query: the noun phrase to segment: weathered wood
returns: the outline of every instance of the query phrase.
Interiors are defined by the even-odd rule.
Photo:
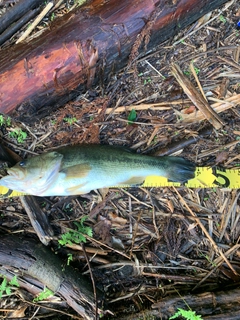
[[[49,222],[46,212],[44,212],[38,203],[36,199],[36,197],[32,196],[28,195],[30,196],[21,196],[20,199],[23,206],[37,235],[40,240],[44,245],[48,245],[52,238],[54,234],[53,230]]]
[[[116,71],[125,66],[129,61],[129,55],[134,58],[138,51],[144,50],[144,46],[140,46],[141,42],[148,43],[148,48],[153,47],[175,34],[181,29],[194,21],[207,12],[218,7],[227,0],[180,0],[176,1],[140,0],[136,2],[127,0],[116,0],[106,1],[94,0],[82,7],[56,20],[51,29],[39,37],[26,44],[18,44],[10,49],[1,51],[0,64],[0,113],[11,113],[16,107],[21,114],[21,119],[30,122],[35,120],[40,115],[45,115],[51,111],[52,106],[61,106],[78,95],[92,82],[106,79],[112,70]]]
[[[55,253],[42,245],[32,240],[11,236],[0,236],[0,265],[15,267],[21,275],[28,275],[37,279],[45,286],[51,290],[56,294],[58,294],[64,298],[68,304],[70,306],[80,315],[85,319],[89,320],[94,319],[95,311],[95,303],[92,290],[92,284],[78,272],[78,274],[72,267],[64,267],[63,270],[62,262]]]

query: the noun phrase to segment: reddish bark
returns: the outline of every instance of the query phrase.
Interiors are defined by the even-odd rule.
[[[56,20],[51,29],[38,38],[34,39],[29,43],[16,45],[9,49],[1,51],[0,62],[0,113],[10,113],[17,108],[21,114],[22,120],[30,121],[39,115],[43,115],[50,111],[50,108],[62,105],[79,94],[84,89],[86,84],[91,84],[93,79],[97,81],[104,80],[111,70],[118,70],[126,65],[133,46],[140,32],[146,40],[150,35],[149,48],[157,45],[178,32],[178,30],[191,23],[207,12],[221,5],[227,0],[182,0],[166,1],[167,5],[161,0],[141,0],[137,1],[121,0],[104,1],[100,0],[93,0],[91,3]],[[97,61],[97,68],[95,73],[95,65]]]

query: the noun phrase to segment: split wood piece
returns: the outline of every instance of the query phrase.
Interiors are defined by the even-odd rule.
[[[115,0],[109,1],[93,0],[53,21],[51,27],[37,38],[33,38],[29,43],[20,43],[1,51],[0,62],[0,113],[10,113],[17,108],[19,119],[31,123],[46,115],[75,98],[94,82],[102,83],[111,76],[112,71],[116,72],[132,62],[129,57],[134,47],[143,52],[144,48],[141,44],[139,39],[144,39],[148,44],[148,50],[155,47],[168,38],[173,36],[180,30],[198,19],[203,15],[223,4],[227,0],[190,0],[172,1],[146,0],[140,0],[136,2],[127,0]],[[146,29],[146,25],[152,27]]]
[[[223,100],[216,99],[209,97],[209,100],[214,101],[219,101],[217,102],[211,105],[211,106],[215,112],[220,113],[225,111],[231,108],[233,108],[240,104],[240,94],[237,94]],[[181,112],[178,114],[182,117],[181,121],[184,122],[188,123],[196,121],[201,121],[205,119],[205,118],[201,111],[197,111],[190,114],[187,114],[183,112]]]
[[[171,66],[171,70],[173,75],[176,79],[182,88],[185,93],[197,108],[202,112],[205,117],[215,129],[220,129],[224,124],[224,122],[218,114],[214,111],[206,100],[201,93],[198,92],[198,91],[187,76],[183,74],[183,73],[180,68],[177,64],[173,63]]]
[[[32,196],[22,196],[20,198],[23,206],[37,235],[42,243],[47,246],[51,240],[54,233],[47,216],[45,212],[41,208],[36,199],[36,197]],[[21,160],[20,157],[15,154],[7,148],[2,144],[0,144],[0,160],[6,161],[13,165],[17,162]]]
[[[30,10],[37,7],[42,3],[45,1],[43,0],[22,0],[15,4],[11,9],[7,10],[5,14],[0,17],[0,34],[5,30],[13,23],[19,19]]]
[[[69,266],[62,268],[63,261],[53,252],[41,244],[31,240],[14,236],[14,235],[0,236],[0,265],[15,267],[21,275],[28,275],[35,278],[50,290],[64,298],[70,307],[71,307],[80,315],[85,319],[90,320],[94,320],[95,310],[95,304],[91,282],[89,281],[78,272]]]
[[[43,244],[47,246],[51,240],[54,234],[53,230],[50,224],[46,214],[40,207],[36,199],[36,197],[32,196],[21,196],[20,199],[23,206],[30,220],[31,224],[35,231],[38,237]]]

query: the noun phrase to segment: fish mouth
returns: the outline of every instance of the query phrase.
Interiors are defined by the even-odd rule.
[[[9,176],[14,177],[14,178],[19,180],[24,178],[24,173],[18,169],[15,168],[11,168],[7,170]]]

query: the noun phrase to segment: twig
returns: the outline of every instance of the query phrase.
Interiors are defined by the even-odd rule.
[[[136,105],[120,106],[116,108],[107,108],[106,110],[106,114],[116,113],[120,113],[128,111],[130,111],[133,109],[137,111],[142,110],[147,110],[153,108],[151,109],[158,110],[168,110],[172,109],[171,105],[188,104],[189,104],[190,100],[188,99],[180,99],[178,100],[170,101],[166,101],[157,103],[153,103]],[[101,111],[101,109],[99,109],[98,113],[102,112]]]
[[[195,143],[199,140],[205,136],[210,135],[212,132],[212,128],[208,127],[200,131],[199,132],[198,136],[194,136],[190,138],[181,140],[181,141],[174,142],[169,145],[165,148],[162,148],[154,153],[152,154],[155,156],[163,156],[172,154],[190,145],[191,144]]]
[[[161,74],[151,63],[150,64],[148,60],[145,60],[146,63],[160,76],[164,79],[167,78]]]
[[[190,69],[196,81],[199,88],[204,99],[207,101],[207,99],[205,95],[201,84],[199,80],[194,67],[193,62],[191,62],[190,65]]]
[[[37,17],[32,24],[23,34],[16,42],[16,44],[21,42],[27,38],[32,31],[39,23],[45,16],[50,10],[53,6],[53,2],[49,2],[43,10]]]

